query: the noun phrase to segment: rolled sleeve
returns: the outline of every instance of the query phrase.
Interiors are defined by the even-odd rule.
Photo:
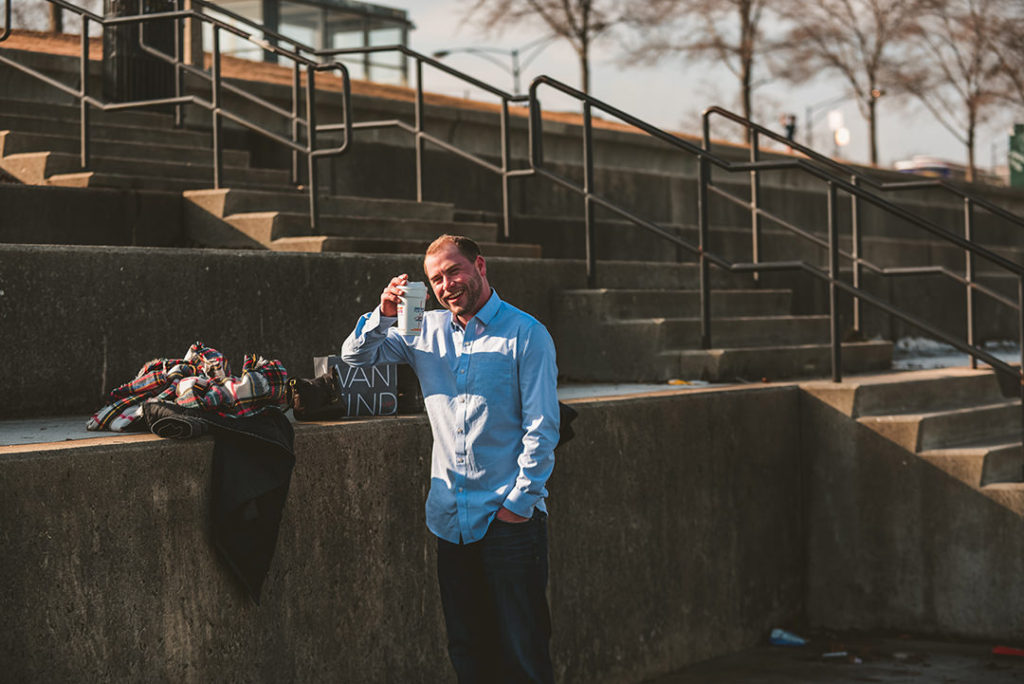
[[[341,357],[344,362],[353,366],[368,366],[393,363],[408,363],[407,346],[400,335],[390,333],[397,318],[382,315],[379,306],[372,311],[361,316],[354,329],[342,345]]]

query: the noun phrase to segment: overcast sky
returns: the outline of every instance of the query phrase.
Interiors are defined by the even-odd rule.
[[[623,65],[618,42],[611,38],[595,46],[591,69],[592,95],[663,128],[693,133],[700,132],[699,112],[713,103],[739,112],[738,80],[724,68],[701,63],[688,65],[679,59],[648,68]],[[381,3],[407,9],[417,28],[411,35],[409,47],[427,54],[443,49],[486,46],[507,49],[518,48],[546,34],[543,26],[523,27],[490,37],[472,24],[460,25],[460,10],[468,5],[470,0],[410,0],[390,3],[385,0]],[[880,162],[887,164],[919,154],[936,156],[962,163],[966,161],[965,151],[955,138],[914,101],[883,97],[878,104]],[[782,81],[770,81],[755,91],[754,97],[759,123],[780,131],[779,114],[790,111],[798,116],[798,140],[805,142],[806,129],[804,123],[806,107],[841,98],[847,90],[837,76],[831,76],[799,89]],[[833,152],[827,113],[832,107],[842,112],[844,124],[851,132],[851,141],[841,155],[860,163],[868,161],[867,126],[852,100],[814,109],[814,147],[822,151]],[[545,74],[578,87],[580,82],[577,56],[565,40],[550,43],[523,71],[524,89],[535,75]],[[456,53],[445,58],[449,65],[512,91],[512,76],[476,54]],[[993,164],[993,145],[999,165],[1005,164],[1009,119],[981,130],[976,155],[977,165],[987,168]],[[481,92],[449,81],[429,69],[425,77],[427,89],[487,100]],[[548,97],[542,97],[546,107],[555,107]],[[509,65],[512,59],[495,55]]]

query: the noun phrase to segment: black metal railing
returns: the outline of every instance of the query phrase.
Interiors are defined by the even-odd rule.
[[[412,124],[396,119],[353,122],[353,130],[397,128],[413,136],[416,156],[416,201],[423,201],[423,170],[424,148],[428,142],[448,152],[458,156],[497,176],[501,184],[503,237],[506,241],[511,238],[511,210],[509,181],[514,175],[511,165],[511,153],[509,107],[511,103],[526,103],[528,99],[525,95],[514,95],[402,45],[347,48],[320,51],[318,55],[327,58],[356,54],[369,54],[385,52],[397,52],[407,59],[411,58],[415,65],[415,83],[414,118]],[[500,165],[496,165],[479,155],[468,152],[426,131],[424,125],[424,103],[423,66],[429,66],[482,90],[500,99],[499,129],[500,135],[499,147]]]
[[[903,208],[802,158],[767,160],[757,159],[755,137],[750,162],[732,162],[711,152],[706,120],[703,144],[699,146],[647,123],[572,87],[545,76],[534,79],[529,91],[530,113],[530,168],[513,175],[541,175],[582,196],[584,200],[584,219],[588,285],[596,286],[595,222],[594,209],[598,206],[653,233],[696,256],[699,270],[701,346],[710,349],[712,338],[709,267],[713,265],[726,271],[753,274],[768,271],[802,271],[827,284],[833,380],[841,381],[841,332],[839,322],[839,293],[843,292],[860,301],[867,303],[993,367],[1005,393],[1024,398],[1021,369],[1006,363],[972,342],[968,343],[886,302],[857,285],[845,282],[840,277],[840,256],[848,256],[840,250],[837,193],[841,191],[879,208],[892,216],[906,220],[942,240],[953,244],[973,256],[979,256],[1013,274],[1018,282],[1018,300],[1014,302],[975,283],[970,288],[986,293],[1016,310],[1018,319],[1018,343],[1024,342],[1024,318],[1021,304],[1024,299],[1024,268],[986,248],[920,218]],[[709,250],[709,191],[713,187],[710,174],[712,165],[727,172],[752,174],[770,170],[796,170],[827,184],[827,239],[822,240],[813,234],[769,213],[749,200],[742,201],[752,210],[752,215],[771,218],[784,228],[828,248],[828,266],[825,270],[802,261],[770,261],[734,262]],[[592,111],[598,109],[673,147],[696,157],[698,164],[698,244],[694,243],[625,209],[600,194],[594,184],[592,127]],[[550,87],[582,103],[583,185],[544,167],[542,117],[537,93],[541,86]],[[922,269],[901,269],[903,274],[936,272],[929,267]],[[764,129],[751,122],[745,122],[755,131],[763,134]]]
[[[0,42],[7,39],[10,34],[11,30],[12,11],[11,10],[11,0],[4,0],[4,13],[3,11],[4,21],[2,31],[0,34]]]
[[[292,183],[299,183],[298,156],[306,155],[311,229],[317,233],[319,213],[317,159],[344,154],[351,140],[351,113],[350,80],[346,66],[339,62],[324,63],[316,57],[315,50],[205,0],[193,0],[194,7],[207,8],[253,29],[252,34],[232,24],[194,9],[181,9],[184,0],[176,0],[177,10],[121,17],[104,17],[62,0],[46,0],[81,18],[81,47],[79,57],[79,82],[77,88],[65,84],[39,71],[1,54],[0,62],[29,75],[77,99],[80,110],[80,164],[84,171],[90,167],[90,108],[112,111],[174,106],[176,125],[181,126],[183,106],[193,105],[208,111],[211,117],[213,187],[220,188],[223,182],[223,145],[222,122],[227,119],[292,149]],[[100,100],[89,89],[90,26],[95,23],[105,30],[123,26],[139,26],[138,47],[147,54],[172,65],[175,71],[173,96],[113,103]],[[227,32],[264,50],[293,61],[292,105],[289,111],[222,79],[221,32]],[[318,125],[316,119],[316,72],[340,71],[342,84],[341,124]],[[212,50],[210,70],[185,63],[182,54],[182,31],[185,20],[201,22],[212,26]],[[228,110],[223,101],[225,92],[236,96],[288,120],[291,136],[285,137],[259,124],[250,116]],[[169,55],[145,43],[146,24],[175,21],[174,55]],[[205,80],[210,85],[208,98],[198,94],[185,94],[185,74]],[[318,132],[344,130],[344,138],[339,146],[318,147]],[[0,42],[10,35],[10,0],[5,0],[6,26]],[[302,73],[306,79],[304,103],[300,98]],[[302,104],[305,108],[305,117],[300,112]]]
[[[1024,230],[1024,219],[984,198],[968,193],[961,188],[939,179],[921,179],[893,182],[880,182],[865,173],[855,169],[720,107],[712,106],[703,113],[705,147],[710,147],[710,118],[716,114],[744,127],[746,139],[750,140],[750,158],[753,163],[760,158],[760,139],[765,137],[783,145],[832,171],[839,177],[848,178],[851,184],[872,189],[877,192],[892,193],[915,190],[938,190],[943,193],[956,196],[964,205],[962,236],[969,241],[974,241],[974,209],[979,208]],[[853,284],[860,287],[864,268],[883,276],[895,276],[937,274],[956,281],[965,286],[967,343],[973,344],[976,338],[975,304],[974,297],[976,291],[1012,307],[1018,304],[975,282],[976,265],[973,251],[965,252],[964,276],[939,266],[917,267],[879,267],[862,258],[862,215],[859,195],[850,195],[850,229],[851,253],[841,252],[841,256],[850,260]],[[752,261],[759,262],[759,246],[762,212],[758,202],[759,173],[755,169],[751,174],[750,202],[737,195],[715,187],[716,193],[734,203],[751,208],[752,216]],[[861,332],[860,300],[853,299],[852,330]],[[942,229],[934,223],[915,215],[910,222],[927,230]],[[977,359],[971,355],[971,366],[977,368]],[[769,217],[778,222],[778,217]]]

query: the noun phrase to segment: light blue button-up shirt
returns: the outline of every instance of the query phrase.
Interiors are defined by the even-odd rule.
[[[433,435],[431,485],[426,504],[426,524],[435,535],[453,543],[470,543],[482,539],[500,506],[528,518],[536,508],[545,512],[546,482],[552,471],[559,430],[556,359],[553,341],[544,326],[533,317],[500,299],[494,290],[464,330],[447,309],[425,312],[420,336],[402,336],[392,326],[396,318],[382,315],[379,307],[361,317],[342,349],[342,359],[352,366],[407,362],[414,368],[420,383]]]

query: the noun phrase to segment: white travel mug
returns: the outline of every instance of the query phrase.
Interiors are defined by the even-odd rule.
[[[415,336],[420,334],[427,295],[426,285],[422,282],[409,282],[402,287],[403,293],[397,306],[397,328],[399,333],[404,336]]]

